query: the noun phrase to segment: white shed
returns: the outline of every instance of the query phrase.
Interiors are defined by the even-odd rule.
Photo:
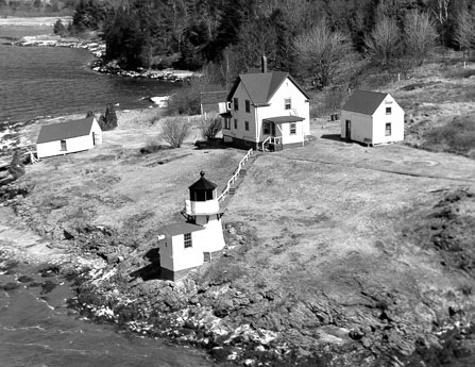
[[[404,111],[390,94],[369,91],[355,90],[348,101],[341,110],[341,137],[349,141],[355,141],[369,145],[375,145],[400,141],[404,141]]]
[[[102,144],[102,131],[97,121],[93,116],[89,118],[42,126],[36,144],[38,158],[42,158],[51,156],[60,155],[92,149],[97,145]]]

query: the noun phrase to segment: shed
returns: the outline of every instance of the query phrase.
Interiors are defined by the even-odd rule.
[[[51,156],[60,155],[92,149],[97,145],[102,144],[102,131],[95,117],[90,117],[79,120],[73,120],[66,122],[42,126],[37,141],[36,146],[38,158],[42,158]]]
[[[363,90],[355,90],[341,110],[341,137],[349,141],[355,141],[369,145],[375,145],[395,142],[404,140],[404,111],[390,94]]]

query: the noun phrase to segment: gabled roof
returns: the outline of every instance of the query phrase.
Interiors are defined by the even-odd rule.
[[[248,93],[252,103],[257,105],[262,104],[267,104],[275,93],[288,77],[307,99],[311,99],[308,95],[292,77],[287,72],[275,71],[265,73],[259,72],[254,73],[240,74],[236,80],[228,96],[227,100],[230,101],[239,85],[242,81],[244,87]]]
[[[184,222],[180,222],[182,223],[177,223],[166,225],[158,229],[157,233],[163,235],[174,236],[199,231],[204,229],[204,228],[198,225],[190,223]]]
[[[212,190],[214,189],[218,186],[216,185],[210,181],[204,178],[205,173],[206,172],[202,171],[200,172],[201,178],[197,181],[196,181],[193,185],[189,186],[189,190],[192,191],[201,191]]]
[[[342,110],[354,112],[363,114],[368,115],[372,115],[384,100],[388,94],[384,93],[360,90],[355,90],[347,102],[342,108]]]
[[[90,117],[85,119],[79,120],[74,120],[66,122],[42,126],[37,140],[37,144],[60,140],[63,140],[76,137],[88,135],[90,133],[94,119],[94,117]]]

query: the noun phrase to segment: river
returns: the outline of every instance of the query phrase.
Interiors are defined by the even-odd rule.
[[[88,68],[87,64],[93,60],[93,55],[84,49],[44,47],[19,47],[10,45],[12,40],[26,35],[43,34],[50,32],[48,28],[22,27],[0,27],[0,123],[12,123],[25,121],[40,116],[56,116],[80,113],[85,115],[88,111],[103,112],[108,103],[119,103],[119,109],[145,108],[151,103],[141,98],[148,97],[169,95],[180,86],[176,83],[145,79],[135,79],[96,73]]]

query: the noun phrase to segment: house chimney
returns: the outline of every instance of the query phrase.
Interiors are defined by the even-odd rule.
[[[267,58],[264,54],[261,59],[261,69],[262,73],[267,73],[268,69],[267,71]]]

